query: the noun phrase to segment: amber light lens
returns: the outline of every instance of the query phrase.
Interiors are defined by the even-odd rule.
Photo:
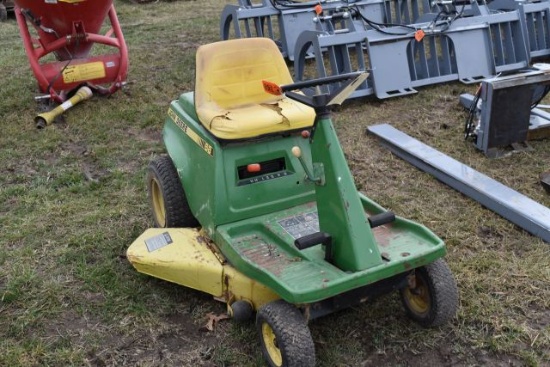
[[[257,163],[253,163],[255,164],[251,164],[247,165],[247,171],[250,173],[260,172],[261,170],[261,165]]]

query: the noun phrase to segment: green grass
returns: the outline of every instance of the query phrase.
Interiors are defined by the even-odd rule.
[[[226,308],[206,295],[139,274],[126,262],[125,249],[144,230],[151,225],[144,181],[145,169],[151,158],[164,152],[160,134],[168,103],[182,92],[193,89],[195,47],[219,40],[219,16],[226,1],[165,1],[140,5],[119,1],[115,2],[131,57],[127,88],[109,98],[95,97],[66,113],[64,122],[37,131],[32,120],[39,110],[33,98],[38,92],[13,20],[0,24],[0,63],[3,69],[0,105],[0,229],[0,366],[130,365],[259,366],[263,364],[254,325],[221,321],[213,332],[202,331],[208,312],[223,313]],[[320,366],[520,365],[547,366],[550,358],[550,246],[392,155],[364,130],[373,123],[388,122],[407,133],[550,207],[550,197],[538,184],[538,174],[549,169],[550,145],[547,140],[532,142],[533,150],[497,160],[489,160],[461,137],[465,113],[458,104],[458,94],[475,90],[473,85],[451,84],[422,88],[417,95],[381,101],[368,98],[346,102],[335,114],[336,126],[359,189],[387,208],[426,225],[445,240],[448,246],[447,260],[457,278],[460,294],[460,311],[451,324],[432,330],[421,329],[407,319],[395,293],[310,323]]]

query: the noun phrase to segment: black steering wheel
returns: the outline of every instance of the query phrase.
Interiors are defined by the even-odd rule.
[[[301,81],[290,84],[279,86],[280,93],[284,93],[287,97],[312,107],[318,112],[319,109],[323,109],[327,106],[336,104],[340,104],[368,77],[368,73],[363,71],[349,73],[324,77],[316,79]],[[324,93],[319,90],[310,96],[295,92],[293,91],[321,86],[339,82],[344,82],[340,87],[329,94]]]

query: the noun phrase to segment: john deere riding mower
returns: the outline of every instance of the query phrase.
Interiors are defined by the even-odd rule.
[[[196,92],[184,93],[170,105],[162,135],[168,154],[150,163],[147,181],[156,228],[146,230],[128,249],[128,258],[138,271],[208,293],[227,304],[230,315],[242,321],[255,314],[263,354],[270,366],[313,366],[315,362],[314,344],[307,324],[309,320],[355,305],[385,292],[399,289],[407,314],[424,327],[439,325],[453,317],[456,311],[458,294],[454,278],[442,258],[446,251],[443,241],[421,225],[395,216],[357,191],[330,118],[329,107],[343,99],[365,80],[367,74],[355,73],[294,83],[276,44],[268,38],[250,38],[219,42],[199,47],[196,57]],[[323,93],[329,83],[338,83],[333,93]]]

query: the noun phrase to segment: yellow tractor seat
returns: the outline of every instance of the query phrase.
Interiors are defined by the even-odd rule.
[[[201,46],[197,50],[196,61],[195,109],[200,122],[216,137],[222,139],[241,139],[311,127],[315,117],[314,109],[283,96],[275,96],[264,91],[262,81],[266,80],[279,85],[291,84],[293,81],[285,62],[276,44],[269,38],[245,38],[218,42]]]

